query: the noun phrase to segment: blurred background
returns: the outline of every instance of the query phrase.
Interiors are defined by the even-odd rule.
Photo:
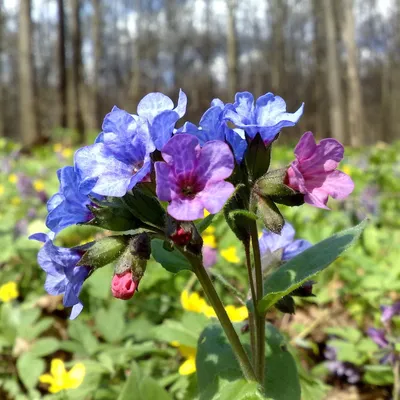
[[[0,400],[132,400],[132,386],[142,393],[135,400],[190,400],[198,398],[195,360],[199,333],[213,320],[199,311],[206,301],[200,287],[188,271],[172,274],[150,259],[138,293],[129,301],[115,300],[111,294],[112,264],[98,270],[85,283],[80,296],[85,308],[77,320],[69,321],[70,310],[62,306],[62,296],[49,296],[43,288],[47,274],[36,264],[40,244],[28,239],[29,234],[45,232],[46,202],[59,188],[56,170],[73,163],[73,153],[81,144],[90,144],[100,131],[103,117],[115,105],[135,114],[138,101],[150,91],[161,91],[176,101],[180,87],[188,94],[189,104],[185,119],[196,124],[215,96],[232,103],[236,91],[247,90],[258,96],[270,91],[285,98],[289,112],[294,112],[304,100],[306,110],[296,127],[285,129],[272,150],[271,169],[285,167],[294,159],[293,147],[305,130],[313,130],[318,138],[333,136],[346,144],[345,156],[339,168],[351,176],[356,188],[347,200],[329,202],[330,211],[310,207],[280,207],[283,215],[296,228],[296,238],[308,240],[314,244],[369,217],[369,223],[360,241],[314,280],[313,297],[295,298],[296,313],[291,315],[272,309],[266,319],[281,330],[296,361],[304,400],[392,400],[394,388],[400,385],[400,0],[100,0],[0,0]],[[226,282],[246,294],[245,252],[220,215],[202,236],[215,261],[209,271],[225,304],[230,306],[233,320],[246,322],[247,314],[238,296],[227,289]],[[71,226],[57,235],[58,246],[69,247],[99,239],[106,233],[92,226]],[[393,311],[390,320],[382,318],[382,305]],[[275,373],[287,377],[287,369]]]
[[[45,141],[54,134],[56,128],[67,128],[76,131],[78,140],[83,142],[87,133],[92,130],[99,131],[103,117],[114,104],[134,114],[139,100],[148,92],[160,91],[176,99],[180,87],[190,96],[187,118],[195,123],[215,96],[232,103],[236,91],[248,90],[256,96],[272,91],[287,100],[289,112],[296,110],[303,100],[306,104],[305,113],[299,124],[299,131],[312,130],[320,137],[333,136],[349,145],[358,146],[384,141],[389,143],[400,136],[400,114],[397,110],[400,100],[400,2],[396,0],[254,0],[243,1],[226,0],[0,0],[0,135],[12,138],[27,146]]]

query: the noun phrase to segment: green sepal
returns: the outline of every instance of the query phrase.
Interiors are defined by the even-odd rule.
[[[270,165],[271,153],[271,147],[272,143],[266,146],[260,134],[258,132],[255,137],[251,141],[245,153],[244,160],[251,182],[254,182],[265,174],[268,170]]]
[[[82,257],[77,264],[79,266],[89,266],[95,269],[102,267],[110,263],[120,257],[124,251],[128,244],[130,236],[126,235],[122,235],[118,236],[111,236],[107,237],[95,242],[91,247],[86,250]]]
[[[238,238],[240,240],[243,242],[249,241],[250,235],[248,228],[241,223],[238,223],[237,218],[238,214],[233,214],[233,212],[238,211],[244,211],[248,210],[249,206],[249,195],[248,190],[244,184],[240,184],[236,187],[235,191],[226,203],[223,209],[224,215],[227,222],[229,226]],[[244,220],[241,218],[241,222]]]
[[[284,225],[284,219],[278,208],[272,200],[268,197],[263,197],[253,193],[252,198],[252,208],[256,208],[258,217],[262,220],[266,228],[273,232],[273,233],[280,234],[282,229]]]
[[[156,197],[145,194],[144,191],[136,187],[132,188],[132,193],[127,193],[123,198],[123,200],[127,206],[129,210],[137,219],[155,226],[163,228],[165,223],[165,211]]]
[[[129,270],[131,270],[133,278],[136,282],[140,281],[144,274],[146,269],[147,261],[146,259],[142,259],[133,254],[132,253],[130,248],[126,247],[125,251],[121,254],[116,264],[115,265],[114,270],[115,274],[119,275]]]
[[[105,200],[93,202],[95,204],[87,206],[95,217],[86,224],[89,225],[96,226],[105,229],[115,231],[125,231],[137,229],[141,226],[141,221],[130,212],[120,198],[110,197]]]

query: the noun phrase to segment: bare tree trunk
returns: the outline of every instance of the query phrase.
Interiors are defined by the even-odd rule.
[[[77,132],[79,137],[79,142],[83,143],[85,139],[85,129],[82,110],[83,104],[83,88],[82,75],[83,71],[81,49],[81,35],[80,12],[80,0],[71,0],[72,12],[72,19],[71,23],[72,31],[72,41],[73,63],[71,70],[72,86],[72,101],[74,120],[74,128]]]
[[[100,91],[101,60],[102,58],[102,40],[101,33],[102,23],[102,19],[101,0],[93,0],[94,13],[93,24],[94,57],[93,80],[93,101],[94,117],[96,128],[100,126],[102,117],[101,113],[101,109],[100,98],[101,100]]]
[[[227,0],[228,15],[227,28],[227,47],[228,81],[228,91],[229,101],[233,101],[236,92],[237,86],[238,67],[237,64],[237,49],[236,16],[236,12],[237,4],[236,0]]]
[[[344,13],[342,35],[347,54],[347,75],[348,97],[348,108],[347,106],[350,140],[351,146],[359,147],[364,144],[365,133],[363,124],[364,120],[362,100],[362,95],[358,70],[358,60],[356,41],[355,37],[354,6],[354,0],[342,0],[343,12]]]
[[[270,55],[271,67],[271,83],[273,92],[285,96],[285,89],[284,85],[286,80],[285,77],[285,42],[284,31],[287,18],[287,6],[286,1],[278,0],[273,0],[270,4],[270,13],[271,15],[270,20],[272,24],[271,31],[272,29],[272,50]]]
[[[342,102],[343,98],[342,93],[340,75],[340,68],[337,51],[337,42],[332,4],[332,0],[321,0],[323,4],[327,53],[327,72],[329,105],[330,113],[330,122],[332,134],[335,138],[343,143],[348,142],[345,132],[345,127],[342,106]]]
[[[63,128],[67,128],[67,84],[66,65],[65,42],[65,17],[64,0],[57,0],[58,6],[58,58],[59,80],[60,112],[60,126]]]
[[[19,21],[19,84],[20,124],[20,135],[22,139],[22,143],[26,147],[33,145],[38,140],[37,122],[35,106],[34,81],[33,60],[31,50],[32,29],[30,12],[31,8],[31,0],[25,0],[20,2]]]

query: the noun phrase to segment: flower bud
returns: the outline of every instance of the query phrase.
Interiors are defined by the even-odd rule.
[[[115,274],[112,280],[111,288],[113,297],[124,300],[128,300],[133,296],[135,292],[137,287],[137,283],[133,280],[132,276],[132,272],[129,270],[121,274]]]

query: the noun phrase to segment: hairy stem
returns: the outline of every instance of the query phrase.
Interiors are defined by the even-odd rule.
[[[256,334],[257,352],[255,362],[255,368],[257,379],[263,386],[264,381],[265,361],[265,313],[260,313],[255,305],[255,318]],[[250,228],[251,240],[253,252],[255,275],[256,299],[256,306],[263,297],[263,282],[262,273],[261,258],[258,235],[258,231],[256,222],[252,222]]]
[[[256,376],[247,354],[230,320],[220,299],[208,274],[199,258],[185,254],[186,256],[192,264],[194,272],[199,280],[208,299],[214,309],[224,331],[232,347],[233,351],[236,356],[245,378],[248,380],[256,381]]]

